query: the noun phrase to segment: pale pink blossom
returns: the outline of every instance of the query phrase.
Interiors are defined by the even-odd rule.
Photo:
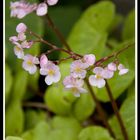
[[[24,60],[22,64],[22,67],[31,74],[33,74],[37,71],[37,67],[36,64],[39,64],[39,59],[36,57],[29,54],[28,54],[24,56]]]
[[[53,5],[57,4],[58,0],[47,0],[48,5],[52,6]]]
[[[22,48],[27,48],[27,49],[32,47],[33,43],[33,41],[28,41],[26,40],[22,42],[21,45]]]
[[[12,36],[9,38],[9,42],[10,41],[14,44],[19,40],[17,36]]]
[[[27,1],[22,0],[21,1],[11,2],[10,5],[11,13],[11,17],[16,17],[20,19],[24,17],[28,14],[34,11],[35,9],[36,11],[37,5],[38,4],[32,4],[25,2]]]
[[[19,41],[23,41],[27,38],[26,37],[25,33],[19,33],[18,36],[17,36]]]
[[[105,85],[105,80],[103,79],[108,79],[112,78],[113,74],[114,73],[106,68],[104,69],[101,67],[95,67],[93,71],[95,74],[96,75],[92,75],[89,77],[89,81],[90,85],[100,88],[104,87]]]
[[[48,8],[47,4],[45,3],[40,3],[37,8],[36,13],[38,16],[43,16],[47,14]]]
[[[19,23],[16,28],[17,33],[22,33],[26,32],[27,28],[27,26],[23,23]]]
[[[48,62],[48,60],[47,56],[43,54],[40,58],[40,66],[41,68],[46,66]]]
[[[58,66],[49,61],[47,64],[47,65],[44,66],[43,64],[43,67],[40,68],[40,74],[46,76],[45,79],[45,81],[47,85],[51,85],[52,83],[56,83],[60,80],[61,76],[60,70]]]
[[[74,96],[79,97],[80,95],[80,93],[86,93],[87,91],[87,90],[83,88],[84,82],[82,79],[78,79],[71,76],[67,76],[66,78],[65,76],[65,80],[64,78],[63,83],[65,87],[65,89],[71,90],[74,95]]]
[[[22,49],[20,44],[16,43],[16,46],[14,48],[14,52],[17,57],[17,58],[22,59],[23,59],[24,55],[24,53],[23,49]]]
[[[115,63],[112,62],[108,64],[107,68],[111,71],[116,71],[117,69],[117,67]]]
[[[88,64],[84,63],[80,60],[75,60],[71,65],[70,69],[71,75],[75,78],[83,78],[81,79],[85,78],[86,74],[87,73],[85,69],[88,68]]]
[[[129,69],[125,68],[123,64],[120,64],[118,65],[119,75],[123,75],[127,73],[128,73]]]
[[[89,55],[84,55],[84,59],[83,57],[84,62],[88,64],[90,66],[91,66],[95,63],[96,57],[95,59],[95,55],[91,54],[87,54]]]

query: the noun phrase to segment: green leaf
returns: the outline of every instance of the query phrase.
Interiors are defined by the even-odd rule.
[[[50,110],[59,115],[67,115],[71,113],[71,108],[72,104],[75,99],[75,97],[70,93],[72,92],[66,91],[65,90],[62,84],[62,83],[58,85],[54,85],[48,88],[45,93],[45,97],[44,99],[46,104]]]
[[[124,18],[123,17],[121,14],[116,14],[109,28],[109,32],[115,31],[115,30],[122,22]]]
[[[19,71],[16,75],[14,80],[13,91],[12,96],[14,100],[21,100],[23,97],[26,91],[28,80],[28,73],[26,71],[23,70]]]
[[[71,110],[72,103],[76,100],[76,96],[75,98],[74,95],[69,91],[65,90],[62,82],[65,76],[69,75],[70,67],[70,63],[68,62],[64,63],[62,63],[59,65],[61,73],[61,79],[58,83],[51,86],[46,90],[45,97],[45,102],[49,108],[50,110],[59,115],[66,115],[70,114]]]
[[[95,108],[95,103],[93,101],[92,96],[91,98],[90,94],[82,94],[81,93],[80,98],[78,98],[73,106],[73,110],[74,114],[78,120],[83,121],[87,119],[93,112]]]
[[[136,48],[133,47],[129,48],[123,52],[118,56],[119,62],[120,60],[120,63],[124,64],[125,67],[129,69],[129,72],[127,74],[120,76],[119,77],[118,72],[115,72],[114,76],[112,77],[114,78],[109,79],[108,82],[111,88],[111,90],[115,99],[119,97],[119,95],[120,95],[130,86],[134,79],[135,73],[135,49]],[[110,101],[108,95],[106,91],[106,88],[105,87],[100,89],[95,88],[97,92],[96,93],[97,96],[99,100],[103,101],[104,102]],[[115,48],[114,52],[116,52],[116,51],[121,49],[127,46],[128,45],[133,43],[133,40],[131,40],[120,44],[120,45]]]
[[[91,126],[86,128],[85,128],[80,132],[79,136],[79,140],[113,140],[113,138],[111,138],[111,137],[106,129],[98,126]]]
[[[73,132],[71,133],[75,132],[74,133],[78,134],[81,129],[80,123],[74,118],[73,117],[69,117],[55,116],[52,120],[51,124],[53,129],[69,129],[69,130]]]
[[[8,100],[11,92],[10,93],[11,89],[13,80],[12,73],[8,65],[6,63],[5,66],[5,102],[7,103]]]
[[[47,116],[45,111],[37,110],[29,109],[31,110],[26,110],[25,113],[25,128],[26,130],[29,129],[33,128],[40,122],[44,120],[46,120]]]
[[[129,96],[124,102],[121,107],[120,112],[120,114],[124,123],[125,127],[127,131],[128,136],[130,140],[134,140],[135,138],[135,98],[134,94],[135,96],[135,91],[132,92],[133,96]],[[117,137],[117,139],[122,140],[124,140],[123,137],[122,133],[120,129],[120,127],[118,123],[118,121],[114,115],[109,121],[109,122]]]
[[[68,43],[73,51],[81,54],[92,53],[96,54],[97,60],[101,56],[104,50],[105,44],[107,37],[107,30],[113,19],[115,9],[113,3],[107,1],[105,2],[100,2],[96,4],[95,4],[88,8],[77,22],[73,28],[70,34],[68,39]],[[60,56],[62,57],[66,56],[64,54]]]
[[[8,54],[7,59],[7,61],[10,67],[15,71],[17,71],[20,66],[21,68],[21,63],[19,63],[20,61],[19,62],[14,54],[13,47],[15,46],[9,41],[9,37],[14,36],[12,35],[17,35],[16,30],[16,26],[21,22],[25,23],[29,29],[38,34],[41,36],[43,33],[43,20],[37,16],[36,15],[35,13],[32,13],[26,16],[25,18],[21,19],[14,18],[10,18],[10,2],[11,2],[10,0],[6,0],[5,5],[5,7],[8,7],[5,9],[6,21],[8,21],[5,25],[6,28],[5,29],[6,34],[5,39],[7,49],[6,49]],[[37,55],[38,54],[40,49],[39,44],[39,43],[37,44],[31,48],[29,52],[33,52],[32,53]],[[34,0],[33,2],[35,2]]]
[[[59,116],[55,116],[52,120],[51,126],[52,124],[53,131],[51,131],[49,135],[48,140],[55,140],[59,139],[64,140],[77,140],[78,133],[80,132],[81,128],[80,124],[79,123],[75,118],[71,117],[65,117]]]
[[[38,123],[35,127],[35,128],[25,132],[25,133],[22,134],[22,138],[25,140],[44,140],[48,138],[49,130],[50,132],[50,127],[48,123],[44,121],[42,121]]]
[[[71,131],[67,129],[59,129],[61,130],[58,129],[56,130],[51,131],[49,135],[48,136],[48,140],[60,140],[58,139],[65,140],[77,140],[77,135],[73,134],[72,131]]]
[[[23,140],[23,139],[19,137],[9,136],[5,138],[7,139],[5,140]]]
[[[126,18],[126,20],[125,20],[122,34],[122,39],[125,40],[130,39],[135,37],[135,10],[132,10],[128,15]]]
[[[22,110],[20,102],[16,100],[17,101],[11,101],[11,102],[8,106],[6,110],[5,117],[5,130],[6,136],[15,135],[13,136],[18,136],[23,132],[24,124],[24,117],[23,110]]]

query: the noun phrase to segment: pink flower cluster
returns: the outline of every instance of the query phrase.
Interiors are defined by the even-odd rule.
[[[34,74],[37,70],[37,65],[40,64],[40,74],[46,76],[45,79],[45,81],[47,85],[52,85],[50,84],[55,83],[59,81],[61,77],[60,71],[58,66],[53,63],[54,62],[49,61],[45,54],[40,57],[40,61],[36,56],[33,56],[29,54],[24,55],[24,50],[25,48],[28,49],[32,46],[34,42],[32,41],[28,42],[26,39],[26,37],[25,33],[27,29],[26,25],[23,23],[21,23],[17,25],[16,30],[18,34],[17,36],[13,36],[8,39],[15,45],[14,50],[14,52],[17,57],[18,58],[23,60],[22,67],[31,74]]]
[[[33,45],[33,41],[28,41],[27,42],[25,33],[27,29],[27,26],[23,23],[21,23],[17,25],[16,30],[18,34],[17,36],[13,36],[8,39],[15,45],[14,50],[15,55],[20,59],[23,59],[24,55],[24,50],[25,48],[29,48]]]
[[[95,63],[96,57],[95,59],[95,55],[91,54],[87,54],[89,55],[85,55],[82,59],[76,60],[73,62],[72,63],[70,69],[70,75],[65,78],[63,82],[64,85],[66,89],[71,90],[74,94],[76,96],[80,96],[80,93],[86,93],[86,89],[83,88],[84,84],[84,79],[87,75],[87,73],[90,69],[91,65],[93,67]],[[105,80],[113,77],[115,71],[119,70],[119,75],[121,75],[126,74],[129,70],[125,68],[122,64],[117,65],[115,62],[112,62],[108,64],[107,67],[104,68],[100,67],[94,67],[92,71],[94,74],[89,76],[89,79],[88,79],[91,86],[97,87],[100,88],[104,87],[106,82]]]
[[[36,11],[36,14],[39,16],[45,16],[43,15],[47,14],[48,8],[48,6],[52,6],[56,4],[58,1],[59,0],[48,0],[39,4],[35,3],[33,4],[29,4],[31,3],[24,1],[26,0],[19,0],[21,1],[11,2],[10,5],[11,13],[11,17],[16,17],[20,19],[24,18],[25,16],[33,12],[34,11]]]

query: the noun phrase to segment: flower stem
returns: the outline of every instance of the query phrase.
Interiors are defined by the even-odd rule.
[[[102,108],[97,98],[96,97],[94,92],[88,81],[87,77],[85,80],[85,84],[86,83],[88,89],[89,89],[90,92],[93,99],[96,104],[97,110],[100,115],[102,120],[104,124],[107,128],[111,136],[115,138],[114,132],[112,130],[106,118],[106,116],[103,109]]]
[[[70,52],[71,50],[71,49],[68,44],[65,40],[65,39],[59,30],[55,25],[49,15],[47,13],[46,17],[47,17],[48,24],[56,34],[60,40],[62,43],[63,41],[63,43]]]
[[[128,135],[126,130],[122,119],[120,114],[116,103],[113,97],[113,95],[109,85],[107,81],[106,82],[106,88],[109,98],[110,98],[113,109],[116,116],[120,125],[121,130],[124,137],[124,140],[128,140]]]

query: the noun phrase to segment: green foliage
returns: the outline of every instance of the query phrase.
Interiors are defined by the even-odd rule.
[[[129,69],[129,71],[126,75],[120,76],[119,76],[117,72],[115,74],[113,78],[108,80],[108,82],[111,87],[112,92],[115,99],[119,97],[119,95],[120,95],[130,86],[134,79],[135,73],[135,52],[134,47],[130,47],[132,48],[129,48],[123,53],[118,56],[118,58],[120,61],[120,63],[124,64],[125,67]],[[109,100],[109,98],[105,88],[106,87],[99,89],[95,90],[97,91],[96,94],[99,100],[103,101],[104,102],[110,101]],[[114,52],[134,43],[133,40],[128,40],[130,41],[127,41],[123,43],[122,43],[115,48]]]
[[[6,63],[5,66],[5,102],[7,103],[8,100],[10,95],[10,91],[12,86],[13,79],[11,71],[8,65]]]
[[[128,15],[125,20],[122,34],[122,39],[125,40],[130,39],[135,37],[135,10],[132,10]]]
[[[98,60],[102,54],[104,50],[105,44],[107,37],[107,29],[108,29],[110,24],[111,24],[114,17],[115,8],[114,7],[113,3],[112,3],[108,1],[103,1],[105,2],[102,2],[95,4],[87,9],[75,25],[72,30],[70,34],[68,39],[68,43],[71,47],[73,51],[81,54],[92,53],[96,54]],[[63,54],[61,57],[64,56]]]
[[[7,139],[5,140],[23,140],[23,139],[19,137],[9,136],[5,138]]]
[[[28,73],[26,71],[22,70],[20,71],[16,74],[15,79],[14,78],[15,84],[13,86],[12,96],[14,100],[21,100],[23,97],[26,91],[28,79]]]
[[[135,96],[134,96],[135,91],[133,90],[131,94],[134,94],[131,96],[130,96],[125,100],[120,109],[120,114],[124,123],[128,135],[130,140],[134,140],[135,138]],[[110,120],[109,122],[113,129],[117,137],[117,139],[122,140],[123,140],[123,136],[121,132],[120,127],[117,120],[115,116],[113,116]]]
[[[73,106],[73,112],[75,116],[78,120],[83,121],[87,119],[93,112],[95,108],[95,104],[91,96],[89,95],[91,94],[81,94],[80,98],[77,99]]]
[[[45,102],[49,109],[55,113],[59,115],[66,115],[70,114],[71,110],[71,107],[72,103],[75,99],[75,98],[69,91],[65,91],[64,87],[62,85],[54,85],[50,87],[49,87],[46,92],[45,95]],[[59,88],[57,87],[59,86]]]
[[[111,137],[106,129],[98,126],[91,126],[89,127],[88,127],[82,130],[79,135],[79,140],[113,140],[113,138],[111,138]]]
[[[44,139],[48,138],[48,134],[50,130],[50,127],[47,122],[43,121],[40,122],[36,125],[34,129],[27,131],[24,133],[23,132],[22,138],[25,140],[46,140]]]
[[[53,129],[68,129],[73,132],[78,133],[79,133],[80,129],[81,131],[81,126],[79,122],[74,118],[73,117],[69,117],[55,116],[52,120],[51,124]]]
[[[16,100],[12,101],[11,102],[7,108],[5,114],[6,115],[5,118],[5,123],[6,121],[5,126],[6,136],[18,136],[23,132],[24,124],[24,114],[22,109],[21,106],[20,102]]]
[[[25,111],[25,130],[30,129],[35,127],[35,125],[42,121],[47,119],[47,115],[45,111],[37,110],[29,109]]]

